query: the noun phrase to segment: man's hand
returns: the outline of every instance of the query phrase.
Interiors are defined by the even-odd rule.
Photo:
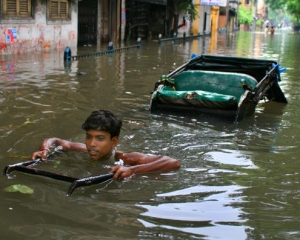
[[[46,149],[39,151],[35,152],[32,154],[30,159],[33,160],[37,158],[41,158],[42,160],[46,160],[49,152],[47,149]]]
[[[113,178],[116,179],[122,179],[127,178],[133,175],[134,173],[132,169],[132,167],[128,167],[117,165],[112,168],[110,172],[114,172],[115,173]]]

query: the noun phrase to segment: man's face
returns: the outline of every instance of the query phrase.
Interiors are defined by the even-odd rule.
[[[86,147],[91,159],[96,160],[107,160],[111,156],[112,150],[117,145],[118,141],[118,137],[114,137],[111,139],[110,133],[104,131],[92,130],[87,130],[86,133],[86,137],[85,141]]]

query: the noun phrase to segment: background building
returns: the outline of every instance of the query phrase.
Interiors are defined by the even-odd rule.
[[[189,14],[182,10],[178,9],[178,5],[176,0],[1,0],[0,9],[0,55],[7,54],[16,54],[26,52],[49,51],[58,49],[64,49],[68,45],[72,50],[76,50],[78,46],[96,46],[99,48],[105,48],[110,41],[117,43],[125,41],[135,41],[139,38],[146,40],[158,39],[159,34],[164,38],[171,38],[176,31],[178,37],[203,34],[208,34],[219,29],[237,29],[237,9],[238,5],[237,0],[191,0],[198,12],[195,20],[191,21]],[[219,2],[223,2],[219,7]]]
[[[14,54],[26,52],[31,52],[42,51],[64,47],[68,45],[72,47],[77,46],[77,3],[73,1],[63,0],[37,0],[33,1],[29,0],[1,0],[0,13],[0,54]]]

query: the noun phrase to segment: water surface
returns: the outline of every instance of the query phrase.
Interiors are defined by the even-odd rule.
[[[69,183],[13,171],[9,178],[3,176],[0,185],[1,189],[14,184],[23,184],[34,189],[34,194],[11,193],[2,191],[0,197],[1,214],[0,221],[0,234],[7,239],[227,239],[300,239],[298,211],[300,194],[298,187],[300,179],[298,162],[300,133],[299,90],[299,74],[297,48],[300,42],[298,34],[277,31],[273,37],[262,32],[237,32],[190,40],[184,43],[179,41],[175,45],[171,42],[163,42],[161,46],[152,42],[144,42],[141,48],[115,54],[81,59],[67,64],[63,62],[63,52],[6,56],[0,59],[0,138],[1,144],[0,157],[1,167],[25,160],[38,149],[43,138],[55,136],[73,141],[84,141],[85,134],[80,126],[93,109],[108,109],[118,114],[124,123],[118,149],[124,151],[140,151],[153,154],[166,154],[180,160],[182,166],[179,171],[138,175],[124,181],[112,181],[94,186],[78,188],[70,197],[66,196]],[[237,124],[224,119],[200,115],[163,114],[153,115],[148,111],[150,94],[158,77],[183,64],[194,52],[200,54],[215,54],[275,60],[288,70],[282,74],[280,85],[289,101],[288,105],[269,102],[259,104],[254,115]],[[40,168],[80,177],[89,176],[108,172],[110,167],[90,161],[87,157],[67,151],[48,162],[40,164]],[[92,47],[88,49],[78,49],[78,53],[95,51]]]

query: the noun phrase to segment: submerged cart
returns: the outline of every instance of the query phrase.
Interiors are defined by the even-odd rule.
[[[168,74],[161,76],[161,79],[155,83],[154,90],[151,94],[150,109],[151,113],[163,112],[171,110],[176,112],[189,111],[217,115],[230,118],[237,122],[254,113],[257,105],[261,99],[283,103],[287,103],[287,100],[279,85],[281,80],[280,73],[285,69],[280,69],[280,64],[274,61],[245,58],[204,55],[198,56],[194,55],[189,61]]]

